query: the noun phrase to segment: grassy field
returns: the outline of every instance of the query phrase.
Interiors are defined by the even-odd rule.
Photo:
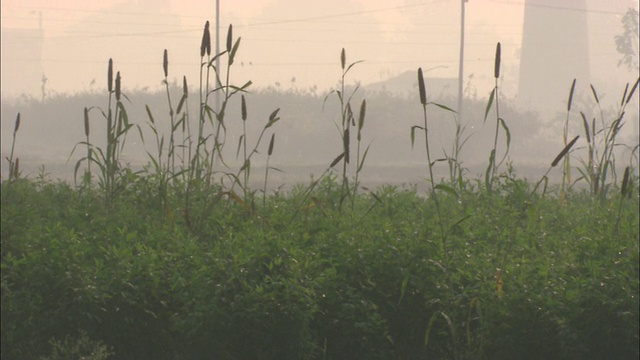
[[[279,108],[264,116],[264,127],[248,141],[245,91],[251,84],[232,85],[229,75],[240,42],[229,27],[226,50],[221,54],[227,70],[215,69],[206,25],[201,48],[200,108],[187,109],[187,81],[176,102],[167,85],[169,132],[164,131],[151,108],[145,125],[130,122],[119,76],[109,61],[107,87],[108,108],[85,107],[84,138],[76,146],[75,183],[52,181],[45,174],[24,178],[14,149],[7,158],[10,170],[1,185],[2,299],[1,356],[8,359],[478,359],[637,359],[639,355],[639,192],[637,146],[631,146],[632,159],[617,159],[617,164],[630,164],[621,175],[616,170],[616,135],[624,122],[624,110],[639,84],[624,89],[618,117],[590,121],[583,113],[584,130],[580,156],[576,151],[577,135],[564,134],[564,146],[537,183],[520,178],[507,158],[512,140],[507,120],[499,115],[500,44],[496,47],[495,85],[483,117],[496,132],[482,177],[471,177],[458,156],[465,143],[464,124],[458,124],[455,140],[442,158],[430,148],[429,117],[436,111],[454,112],[446,106],[430,102],[422,71],[418,70],[420,119],[406,132],[416,150],[425,152],[423,188],[385,184],[372,189],[361,184],[369,147],[362,137],[367,125],[367,101],[353,102],[355,89],[343,86],[355,62],[348,64],[344,50],[340,55],[341,85],[326,98],[340,104],[334,123],[341,141],[321,175],[285,190],[272,190],[270,178],[280,170],[269,165],[278,143]],[[121,162],[127,139],[143,125],[155,135],[146,139],[149,164],[136,172]],[[227,133],[228,100],[241,97],[239,134]],[[92,116],[103,120],[106,130],[100,146],[92,136]],[[233,148],[241,166],[229,166],[222,155],[224,146]],[[211,108],[209,96],[218,91],[222,96],[221,108]],[[18,114],[12,138],[16,141],[21,119]],[[251,163],[259,156],[266,166],[252,168]],[[434,176],[435,167],[447,169],[444,177]],[[162,68],[168,77],[168,59],[165,51]],[[549,186],[551,171],[562,180]],[[198,118],[194,129],[188,125],[191,116]],[[566,114],[572,111],[572,86]]]

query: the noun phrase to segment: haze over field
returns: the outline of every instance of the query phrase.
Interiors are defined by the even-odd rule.
[[[233,24],[234,36],[242,39],[231,81],[239,85],[251,79],[255,91],[268,89],[308,94],[319,98],[319,109],[324,94],[337,84],[340,73],[339,50],[346,48],[348,62],[364,60],[349,73],[348,83],[362,84],[364,92],[387,91],[396,96],[415,96],[416,87],[415,72],[420,66],[425,72],[431,93],[439,96],[456,110],[460,47],[461,2],[454,0],[337,0],[314,1],[280,0],[220,0],[220,37],[223,49],[228,25]],[[167,48],[169,56],[169,80],[181,85],[184,74],[195,91],[198,82],[200,38],[205,21],[211,21],[215,48],[216,1],[139,0],[98,2],[41,0],[4,0],[2,4],[2,159],[9,149],[16,111],[28,111],[19,107],[28,99],[38,99],[52,119],[74,118],[64,125],[81,124],[82,106],[105,106],[101,103],[84,103],[68,109],[68,114],[53,114],[45,108],[49,100],[62,96],[105,93],[107,61],[112,58],[117,71],[121,71],[124,92],[153,93],[163,91],[162,52]],[[615,37],[623,33],[622,19],[628,8],[638,8],[638,3],[630,0],[570,0],[565,1],[529,0],[526,14],[524,0],[471,0],[465,3],[464,96],[467,101],[485,102],[494,85],[493,66],[496,43],[502,44],[502,69],[499,81],[501,98],[524,111],[535,111],[541,115],[540,126],[546,126],[566,108],[567,94],[573,78],[578,78],[576,98],[589,104],[590,83],[597,89],[604,105],[614,110],[626,83],[633,83],[638,77],[637,62],[635,67],[617,66],[622,56],[616,49]],[[62,142],[67,149],[46,154],[44,143],[29,144],[30,133],[50,134],[54,126],[44,120],[25,117],[18,149],[25,156],[32,155],[43,161],[59,162],[82,137],[82,128],[72,129],[76,136],[50,144],[57,149]],[[623,129],[627,139],[637,142],[637,104],[636,100],[628,109],[627,126]],[[554,28],[551,24],[554,18],[579,26]],[[255,109],[254,113],[266,113],[276,107],[291,108],[292,104],[281,103],[267,109]],[[400,131],[406,137],[416,118],[407,120]],[[481,126],[482,109],[478,111],[469,128]],[[132,106],[141,111],[145,104],[132,99]],[[530,131],[522,130],[521,136],[531,136]],[[557,148],[543,148],[553,154]]]

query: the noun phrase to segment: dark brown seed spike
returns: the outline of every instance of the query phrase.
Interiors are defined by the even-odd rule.
[[[119,101],[120,101],[121,91],[121,78],[119,70],[116,75],[115,84],[115,92],[116,100]]]
[[[622,98],[620,104],[620,106],[622,106],[624,105],[627,94],[628,93],[629,83],[627,83],[624,90]]]
[[[209,21],[206,21],[203,33],[200,50],[200,57],[204,57],[205,53],[208,55],[210,55],[211,42],[210,38],[209,27]]]
[[[89,137],[90,132],[89,123],[89,112],[87,108],[85,106],[84,111],[84,128],[86,137]]]
[[[227,52],[231,52],[232,47],[233,31],[232,24],[230,24],[228,30],[226,42],[226,48]]]
[[[187,80],[186,76],[183,76],[183,94],[186,99],[188,96],[188,91]]]
[[[496,48],[495,60],[494,69],[494,76],[496,79],[499,78],[500,72],[501,52],[501,46],[500,42],[498,42]]]
[[[625,169],[622,183],[621,188],[621,196],[623,197],[626,195],[628,187],[630,171],[630,167],[628,165]]]
[[[169,77],[168,76],[168,53],[167,49],[164,49],[163,58],[163,69],[165,78]]]
[[[329,167],[331,168],[335,166],[338,162],[340,162],[345,155],[345,153],[343,152],[333,160]]]
[[[346,163],[349,163],[350,159],[350,133],[349,129],[348,127],[345,131],[343,140],[343,144],[345,156],[345,159]]]
[[[586,119],[586,117],[582,111],[580,113],[583,120],[583,125],[584,127],[587,140],[588,144],[589,143],[591,142],[590,135],[589,127],[588,122]]]
[[[574,79],[571,86],[568,100],[567,111],[569,111],[571,110],[572,102],[573,97],[576,83],[576,79],[574,77]]]
[[[14,130],[14,135],[16,134],[20,126],[21,118],[21,117],[20,113],[18,113],[16,118]]]
[[[551,165],[553,167],[555,167],[562,158],[568,153],[571,148],[575,143],[578,140],[579,136],[577,136],[569,143],[568,143],[553,161]]]
[[[108,64],[108,91],[110,94],[113,90],[113,62],[111,58],[110,57]]]
[[[268,151],[268,156],[271,156],[273,151],[274,145],[275,133],[273,133],[270,140]]]
[[[599,103],[599,99],[596,91],[593,85],[591,83],[590,86],[593,96],[596,101],[596,103],[600,104]]]
[[[419,91],[420,101],[422,105],[427,105],[427,101],[425,83],[422,70],[420,67],[418,70],[418,83]]]
[[[242,95],[241,98],[241,112],[242,120],[245,121],[246,121],[247,117],[247,112],[246,103],[244,95]]]
[[[366,100],[363,99],[360,110],[358,125],[358,130],[360,131],[363,127],[365,118],[366,108]]]

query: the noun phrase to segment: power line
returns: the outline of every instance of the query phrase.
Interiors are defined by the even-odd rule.
[[[622,15],[622,13],[614,11],[601,10],[587,9],[574,8],[565,6],[557,5],[550,5],[530,3],[527,6],[560,10],[566,10],[579,12],[590,13],[596,13],[616,15]],[[502,0],[486,0],[486,1],[495,3],[499,3],[511,5],[522,6],[526,6],[522,1],[517,3],[512,1]]]

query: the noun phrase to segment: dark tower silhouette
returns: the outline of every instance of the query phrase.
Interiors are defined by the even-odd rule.
[[[587,0],[525,0],[525,5],[520,68],[518,102],[522,107],[543,112],[561,110],[566,103],[571,83],[576,77],[578,86],[583,87],[590,83],[590,68],[587,23]]]

